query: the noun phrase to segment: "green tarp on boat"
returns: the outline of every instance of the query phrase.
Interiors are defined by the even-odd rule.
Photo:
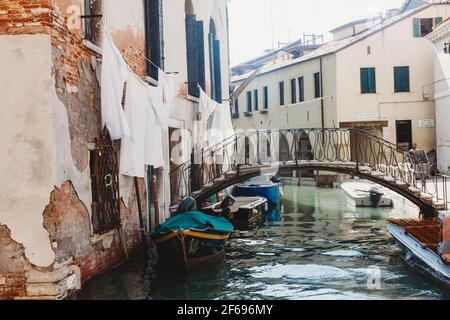
[[[213,229],[218,231],[227,232],[231,233],[234,229],[233,225],[226,219],[222,217],[216,217],[204,214],[200,212],[196,211],[184,213],[175,216],[171,218],[157,228],[156,232],[162,234],[171,232],[175,231],[188,230],[200,230]]]

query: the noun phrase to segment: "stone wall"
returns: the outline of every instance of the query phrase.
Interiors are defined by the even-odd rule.
[[[55,98],[56,108],[64,106],[65,119],[56,119],[68,123],[55,128],[68,128],[67,132],[55,132],[56,138],[48,137],[60,144],[58,135],[69,135],[68,144],[55,149],[60,153],[67,148],[70,155],[58,155],[58,182],[49,196],[49,203],[42,215],[45,228],[48,232],[51,245],[56,257],[54,263],[50,267],[42,268],[34,265],[27,259],[24,246],[14,240],[7,225],[3,225],[0,218],[0,299],[63,299],[73,290],[89,279],[121,263],[139,248],[143,240],[138,217],[136,191],[130,178],[121,187],[125,194],[121,202],[121,228],[100,236],[92,234],[92,228],[89,197],[90,184],[89,173],[89,146],[101,132],[99,69],[101,55],[85,46],[80,30],[70,31],[67,26],[67,17],[61,12],[59,4],[66,1],[33,0],[21,1],[6,0],[0,2],[0,35],[46,34],[51,37],[51,43],[54,84],[49,85],[48,90],[57,92]],[[125,43],[120,47],[125,59],[136,73],[144,78],[145,72],[144,49]],[[146,213],[146,198],[144,180],[139,178],[142,209]],[[121,31],[116,37],[126,38],[126,31]],[[65,169],[73,167],[72,173]],[[49,105],[41,107],[53,108]]]

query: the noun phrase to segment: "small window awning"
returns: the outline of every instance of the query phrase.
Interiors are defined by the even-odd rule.
[[[368,128],[383,128],[388,127],[389,124],[387,120],[376,120],[372,121],[360,121],[344,122],[340,122],[339,128],[344,129],[354,129],[361,128],[359,129]]]

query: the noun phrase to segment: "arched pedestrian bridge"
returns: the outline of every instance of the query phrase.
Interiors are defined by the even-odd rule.
[[[191,160],[179,166],[170,173],[172,186],[173,205],[177,205],[180,200],[187,196],[191,196],[201,203],[213,195],[229,187],[265,173],[279,174],[305,170],[343,173],[369,180],[385,187],[401,195],[417,205],[425,216],[435,216],[438,210],[447,210],[447,176],[431,176],[428,164],[415,154],[400,152],[395,145],[381,138],[358,129],[283,129],[281,130],[262,130],[239,133],[208,149],[193,154]]]

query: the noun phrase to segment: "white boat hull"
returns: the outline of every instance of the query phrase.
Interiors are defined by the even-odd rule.
[[[370,185],[363,183],[344,183],[341,187],[345,193],[347,198],[347,202],[350,206],[359,207],[372,207],[374,206],[370,198],[370,192],[363,192],[360,190],[369,190],[368,186]],[[383,195],[378,203],[377,207],[393,207],[394,203],[392,199],[385,195]]]
[[[437,282],[447,289],[450,289],[450,265],[446,265],[440,257],[436,253],[429,249],[423,247],[419,241],[412,237],[406,234],[404,229],[398,226],[392,224],[388,226],[388,230],[400,246],[402,250],[403,257],[406,263],[423,275]]]

